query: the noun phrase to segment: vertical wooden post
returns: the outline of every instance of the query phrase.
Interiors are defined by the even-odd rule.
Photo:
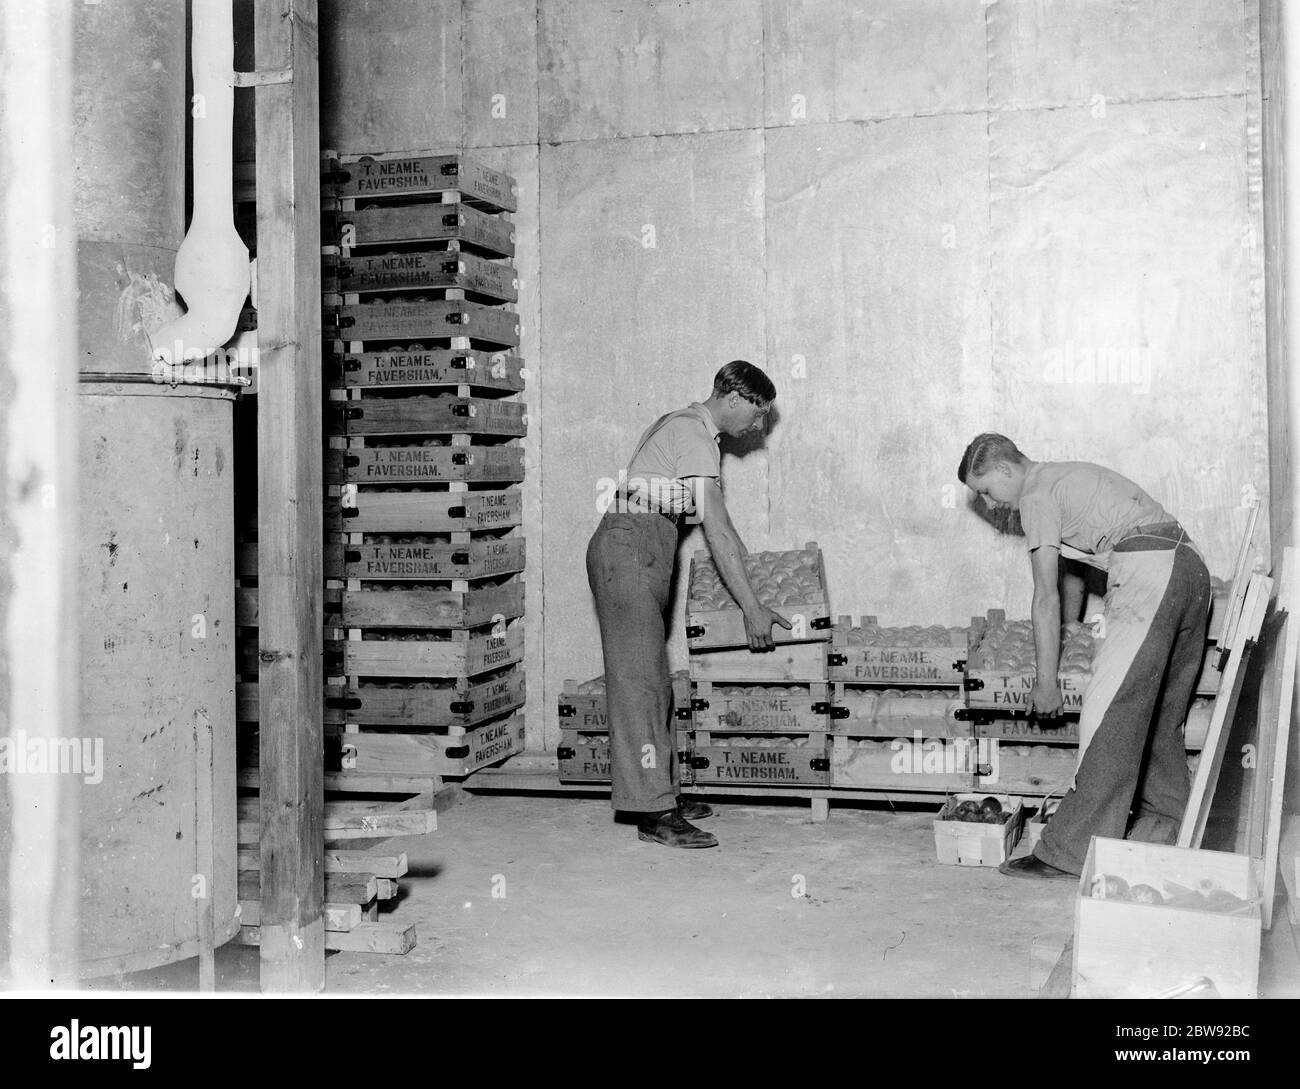
[[[259,85],[256,91],[256,165],[259,302],[258,473],[260,803],[261,815],[261,989],[265,992],[315,992],[324,987],[323,842],[322,501],[323,497],[318,54],[316,0],[255,0],[255,56],[259,73],[289,72],[289,81]]]
[[[4,656],[10,690],[6,739],[16,750],[58,752],[57,742],[81,737],[79,697],[77,517],[77,308],[72,176],[72,13],[70,0],[38,4],[6,3],[0,40],[7,44],[0,104],[0,178],[4,178],[0,364],[5,390],[0,436],[3,447],[3,530],[9,591],[4,618]],[[76,972],[80,777],[74,774],[4,774],[0,790],[7,792],[12,824],[8,860],[9,938],[9,980],[20,989],[72,987]]]

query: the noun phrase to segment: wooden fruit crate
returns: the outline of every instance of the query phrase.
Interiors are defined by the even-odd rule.
[[[517,211],[518,186],[515,178],[462,155],[415,155],[385,154],[380,156],[362,155],[332,156],[323,160],[321,187],[322,198],[408,199],[415,196],[456,192],[462,201],[491,212]]]
[[[1036,669],[1031,652],[1028,661],[1014,666],[982,665],[981,648],[993,626],[1006,621],[1004,610],[989,610],[986,618],[974,617],[969,630],[965,674],[962,684],[968,708],[1004,711],[1028,711],[1031,706],[1031,695],[1036,679]],[[1057,674],[1065,713],[1079,714],[1089,677],[1086,672],[1063,669]]]
[[[829,685],[825,682],[797,685],[718,685],[706,681],[698,683],[689,702],[695,729],[716,733],[780,734],[823,733],[831,729],[832,707],[829,696]]]
[[[349,639],[344,642],[343,671],[348,677],[423,678],[463,678],[498,669],[522,660],[524,649],[524,629],[519,621],[507,623],[502,631],[470,631],[423,632],[405,639]]]
[[[972,619],[969,635],[963,688],[967,694],[967,707],[999,711],[1026,710],[1030,709],[1030,697],[1036,678],[1036,668],[1031,654],[1026,662],[1011,668],[990,668],[979,665],[978,652],[988,627],[993,623],[1005,621],[1004,610],[989,610],[987,618],[977,617]],[[1092,676],[1088,668],[1062,668],[1057,674],[1066,714],[1078,714],[1082,708],[1083,698]],[[1217,668],[1217,656],[1209,644],[1196,687],[1197,696],[1213,695],[1217,691],[1220,674]]]
[[[523,616],[525,588],[522,578],[513,578],[508,581],[495,584],[483,584],[464,590],[420,588],[394,587],[327,591],[340,597],[339,623],[346,628],[475,628]]]
[[[332,723],[351,723],[366,726],[388,726],[446,728],[454,735],[457,727],[466,729],[522,707],[526,699],[525,673],[520,666],[511,666],[497,673],[473,678],[457,678],[447,682],[418,682],[411,684],[389,682],[327,687],[325,699],[326,721]]]
[[[715,571],[708,550],[698,550],[690,565],[686,611],[686,628],[688,648],[692,651],[722,648],[747,648],[748,644],[743,613],[715,574],[706,580],[704,572]],[[760,600],[793,624],[790,630],[774,625],[771,631],[773,641],[779,644],[828,641],[830,637],[830,618],[823,555],[814,542],[809,542],[803,550],[753,553],[746,561],[747,566],[761,561],[797,557],[802,552],[815,551],[814,568],[818,587],[796,601],[778,601],[764,586],[755,588]],[[711,601],[700,600],[701,584],[707,581],[715,592]]]
[[[1009,858],[1019,840],[1023,828],[1024,810],[1022,798],[1012,795],[973,793],[959,793],[949,797],[933,823],[937,854],[939,863],[975,866],[998,866]],[[997,798],[1004,811],[1012,815],[1002,824],[978,823],[943,819],[965,801],[981,802],[988,795]]]
[[[515,713],[457,734],[413,733],[366,730],[340,732],[337,737],[342,747],[342,765],[344,773],[365,776],[401,775],[406,776],[433,775],[459,778],[523,751],[525,735],[523,714]]]
[[[473,345],[503,349],[517,347],[520,342],[519,314],[503,308],[456,299],[394,298],[385,301],[379,300],[327,307],[323,319],[323,336],[349,342],[429,339],[468,338]]]
[[[1121,998],[1155,997],[1207,977],[1223,998],[1257,998],[1261,932],[1260,889],[1254,861],[1247,855],[1172,847],[1096,837],[1091,842],[1079,884],[1073,946],[1073,996]],[[1179,896],[1176,890],[1199,890],[1203,884],[1221,889],[1242,901],[1233,914],[1185,906],[1195,898]],[[1129,890],[1143,884],[1175,903],[1141,903],[1114,895],[1124,890],[1107,887],[1106,877],[1121,878]]]
[[[339,352],[327,357],[326,374],[334,388],[385,389],[459,385],[511,393],[521,392],[525,387],[524,364],[522,358],[504,351],[490,353],[465,349],[428,348],[417,342],[405,348],[379,351]]]
[[[452,491],[417,488],[401,490],[348,489],[331,499],[331,505],[337,517],[325,521],[325,529],[353,533],[425,534],[503,530],[519,526],[523,519],[522,491],[516,486],[476,491]]]
[[[571,679],[565,680],[557,705],[557,724],[562,731],[585,733],[607,733],[609,729],[606,693],[603,676],[581,683]],[[674,721],[686,724],[691,723],[691,684],[687,671],[677,671],[671,675],[674,706]]]
[[[562,781],[611,782],[609,735],[565,730],[562,734],[560,744],[556,751],[559,777]],[[692,736],[684,730],[677,733],[677,749],[680,783],[684,786],[694,783],[694,773],[690,763],[692,754]]]
[[[1024,795],[1061,795],[1071,786],[1077,765],[1077,748],[1073,746],[1009,744],[994,738],[987,743],[987,750],[992,759],[988,774],[982,774],[977,778],[975,789],[998,790]]]
[[[348,248],[404,242],[459,242],[489,258],[509,258],[514,256],[516,237],[512,222],[463,204],[429,204],[384,207],[375,205],[354,210],[339,209],[325,213],[330,228],[322,236]]]
[[[831,646],[827,648],[828,677],[832,680],[859,684],[960,686],[964,678],[964,660],[967,647],[966,629],[914,628],[880,628],[874,616],[863,616],[856,625],[850,616],[840,616],[832,631]]]
[[[427,434],[471,434],[521,437],[527,433],[527,404],[517,401],[448,394],[417,394],[405,397],[383,398],[375,397],[347,403],[343,411],[348,436]]]
[[[412,252],[358,253],[342,259],[333,253],[322,256],[322,293],[327,294],[366,294],[378,292],[428,290],[461,290],[499,302],[516,302],[518,297],[518,280],[514,269],[507,264],[490,261],[467,253],[443,250],[428,250]]]
[[[498,539],[478,540],[466,543],[379,540],[372,543],[350,544],[345,549],[340,545],[339,550],[345,577],[364,581],[413,580],[426,581],[493,578],[523,571],[525,566],[525,542],[523,537],[508,537]]]
[[[832,736],[831,787],[908,791],[932,791],[940,793],[971,790],[975,784],[973,770],[976,757],[976,746],[973,739],[927,739],[900,737],[891,739],[859,738],[836,734]]]
[[[690,654],[688,663],[691,679],[698,682],[731,683],[810,683],[827,681],[823,644],[816,642],[779,644],[770,652],[752,652],[747,649],[730,649],[703,651]]]
[[[348,449],[330,449],[326,451],[324,468],[326,483],[388,484],[487,483],[516,483],[524,480],[524,455],[522,446],[511,442],[506,444],[458,446],[442,445],[354,446]]]
[[[973,736],[971,725],[956,718],[964,703],[954,691],[949,698],[937,698],[899,689],[867,688],[835,681],[832,693],[832,729],[834,733],[854,737],[910,737],[918,731],[927,738],[956,738]]]
[[[829,735],[822,733],[795,738],[774,736],[756,737],[718,736],[697,729],[694,741],[692,763],[696,784],[712,784],[742,789],[746,786],[826,786],[830,783]]]

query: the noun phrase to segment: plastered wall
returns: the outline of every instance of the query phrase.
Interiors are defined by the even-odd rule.
[[[1255,0],[461,0],[321,0],[324,145],[345,152],[467,148],[518,177],[523,352],[530,362],[527,454],[529,746],[554,747],[548,714],[564,680],[601,673],[599,643],[582,560],[602,480],[619,472],[642,429],[659,413],[706,395],[713,370],[736,356],[765,365],[781,394],[765,446],[727,454],[723,475],[734,519],[750,549],[823,546],[833,609],[897,623],[961,623],[993,606],[1028,615],[1030,580],[1023,548],[971,512],[954,472],[966,440],[982,429],[1006,430],[1033,458],[1098,460],[1134,477],[1185,521],[1217,574],[1227,574],[1251,499],[1268,489],[1259,149],[1258,19]],[[679,592],[671,651],[682,666]]]

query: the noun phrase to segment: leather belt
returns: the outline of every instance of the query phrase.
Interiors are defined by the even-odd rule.
[[[1178,521],[1133,527],[1114,547],[1114,551],[1151,551],[1172,549],[1183,543],[1191,544],[1190,538]]]
[[[633,493],[620,491],[616,493],[614,511],[621,513],[658,514],[677,527],[680,516],[652,507],[643,499]]]

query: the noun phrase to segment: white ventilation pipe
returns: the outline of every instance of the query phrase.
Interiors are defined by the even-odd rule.
[[[193,0],[191,49],[193,80],[193,213],[189,229],[176,255],[174,285],[188,308],[184,315],[153,333],[153,359],[172,366],[208,356],[228,342],[234,334],[250,282],[248,251],[233,223],[233,33],[232,0]]]

